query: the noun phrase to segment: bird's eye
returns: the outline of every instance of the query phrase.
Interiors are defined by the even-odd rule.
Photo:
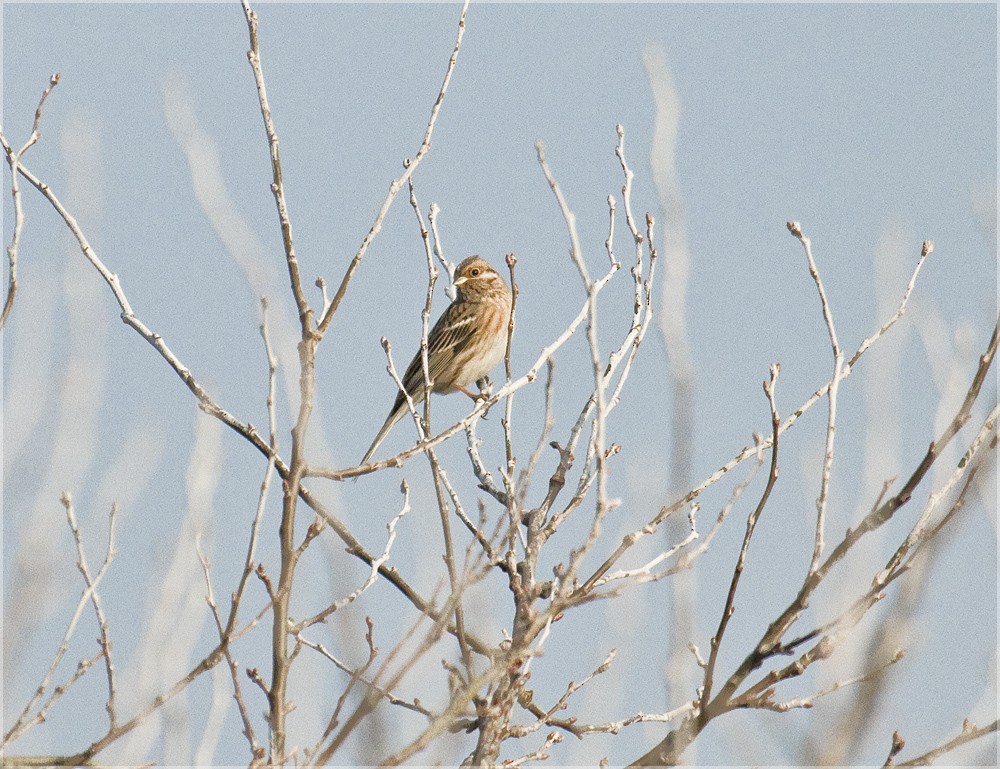
[[[477,277],[479,276],[481,271],[480,268],[473,268],[471,271],[471,276],[473,277]]]

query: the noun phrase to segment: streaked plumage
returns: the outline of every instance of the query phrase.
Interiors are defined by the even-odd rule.
[[[456,269],[454,282],[458,296],[439,318],[428,335],[428,367],[433,392],[446,393],[461,391],[475,399],[468,386],[486,377],[504,356],[512,296],[507,284],[490,264],[476,255],[464,260]],[[408,366],[402,378],[403,385],[415,403],[421,403],[426,395],[421,355],[418,351]],[[378,447],[393,427],[408,411],[404,393],[399,391],[389,415],[360,464],[367,464]]]

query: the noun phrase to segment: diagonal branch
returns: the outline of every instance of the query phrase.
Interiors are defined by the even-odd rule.
[[[749,675],[771,657],[786,651],[787,647],[780,641],[808,604],[811,595],[830,571],[864,535],[878,528],[890,519],[896,511],[910,500],[914,491],[940,456],[941,452],[968,420],[996,354],[1000,332],[999,318],[990,340],[983,354],[961,407],[936,441],[931,443],[923,459],[898,492],[874,508],[855,529],[850,529],[815,571],[810,573],[795,599],[767,628],[761,638],[709,705],[713,712],[720,712],[730,706],[731,698]],[[673,765],[700,731],[699,722],[690,718],[632,764],[636,766]],[[829,649],[832,642],[827,636],[814,649],[807,652],[807,661]]]
[[[379,234],[388,211],[399,192],[412,176],[416,168],[431,148],[431,137],[455,67],[465,31],[465,20],[470,0],[465,0],[460,15],[455,45],[449,60],[444,78],[431,112],[423,140],[414,158],[405,163],[404,173],[392,181],[386,197],[361,245],[349,265],[336,292],[324,312],[315,331],[321,336],[325,334],[347,290],[349,283],[375,237]]]
[[[983,727],[978,727],[967,718],[963,723],[961,733],[954,738],[915,758],[897,764],[897,766],[924,766],[928,765],[941,756],[950,751],[984,736],[998,731],[998,719]]]

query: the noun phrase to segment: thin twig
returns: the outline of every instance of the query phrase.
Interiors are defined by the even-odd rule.
[[[517,485],[520,498],[518,502],[519,507],[523,507],[524,501],[527,495],[528,488],[543,451],[547,445],[555,422],[553,407],[554,403],[554,377],[555,361],[551,357],[547,362],[544,414],[542,426],[536,446],[529,458],[527,465],[521,470]]]
[[[227,620],[223,637],[227,639],[231,638],[238,620],[239,607],[248,581],[255,568],[256,549],[267,498],[275,467],[275,460],[278,450],[276,405],[276,382],[277,360],[270,342],[268,318],[268,300],[261,296],[261,323],[259,329],[263,343],[268,373],[268,384],[266,402],[269,430],[269,442],[272,450],[262,479],[242,573],[237,588],[232,597],[229,616]]]
[[[573,724],[575,718],[564,724],[554,717],[556,713],[566,709],[569,699],[578,691],[598,676],[608,671],[617,654],[617,649],[612,649],[601,663],[589,674],[579,681],[571,681],[553,706],[546,711],[537,707],[531,699],[531,692],[526,692],[521,704],[537,717],[534,723],[522,726],[512,726],[509,730],[510,736],[515,738],[522,737],[535,732],[545,726],[556,725],[576,734]]]
[[[722,466],[671,504],[663,506],[647,524],[657,526],[670,515],[688,504],[746,460],[771,446],[773,438],[769,435],[759,443],[746,446]],[[876,342],[883,338],[901,317],[910,293],[909,288],[896,312],[872,337],[867,337],[847,364],[843,366],[840,379],[845,379],[853,372],[853,368],[862,355]],[[829,392],[831,381],[819,388],[802,404],[785,419],[779,429],[779,436],[783,434],[795,424],[797,420]],[[924,252],[910,279],[909,286],[914,285],[924,257],[931,252],[926,248],[929,241],[925,243]],[[616,554],[614,561],[624,555],[623,551]],[[607,570],[613,566],[613,562],[606,564]]]
[[[503,422],[506,458],[506,468],[505,477],[508,483],[507,498],[510,503],[508,507],[513,516],[518,517],[516,512],[518,497],[514,480],[515,460],[512,444],[512,429],[511,425],[514,393],[507,396],[505,404],[505,414]],[[517,263],[517,257],[511,253],[506,255],[505,260],[508,267],[510,278],[511,302],[504,358],[506,383],[510,383],[512,379],[511,357],[511,348],[515,326],[516,308],[519,290],[515,275],[515,267]]]
[[[593,283],[583,259],[581,247],[576,225],[576,218],[552,173],[545,156],[544,149],[541,141],[536,141],[536,148],[537,159],[545,177],[555,197],[566,224],[570,240],[570,256],[578,270],[585,287],[589,290]],[[616,263],[612,261],[612,272],[617,269]]]
[[[371,680],[364,677],[363,672],[367,665],[359,669],[353,669],[334,655],[321,643],[311,641],[301,636],[297,636],[298,640],[304,645],[316,651],[338,668],[367,687],[373,690],[379,697],[384,699],[391,704],[422,715],[429,719],[433,718],[433,713],[417,701],[407,701],[395,696],[389,691],[377,685]]]
[[[787,222],[787,228],[802,244],[807,259],[809,272],[817,288],[821,304],[824,319],[830,340],[834,361],[833,372],[830,382],[827,396],[828,404],[828,417],[819,495],[816,502],[817,513],[813,552],[808,571],[810,575],[818,568],[824,547],[825,525],[832,465],[834,457],[834,442],[835,436],[839,385],[842,375],[844,353],[838,341],[833,318],[825,290],[812,254],[810,239],[804,235],[798,222]]]
[[[83,554],[82,536],[74,514],[72,498],[68,491],[63,493],[61,500],[66,512],[68,523],[77,544],[78,559],[77,567],[84,576],[85,587],[49,666],[34,694],[18,718],[5,734],[0,747],[5,747],[34,725],[44,719],[44,711],[29,719],[30,714],[44,695],[55,672],[66,653],[86,605],[93,602],[97,590],[116,554],[114,547],[114,532],[117,508],[112,506],[109,521],[108,546],[104,560],[96,575],[91,578]],[[113,669],[108,661],[109,695],[109,716],[114,716],[114,692]],[[61,688],[60,695],[81,676],[75,675]],[[109,641],[106,648],[102,648],[102,655],[110,649]],[[111,731],[115,731],[116,725],[112,722]],[[53,698],[48,704],[49,709],[54,702]],[[107,637],[102,636],[102,647]],[[79,673],[86,672],[90,665]]]
[[[904,658],[903,650],[897,650],[889,659],[865,672],[847,679],[839,680],[807,697],[798,697],[782,702],[775,702],[773,698],[774,688],[768,687],[760,696],[741,696],[733,702],[740,707],[754,707],[777,712],[786,712],[793,709],[806,709],[814,707],[816,700],[829,695],[843,688],[868,681],[881,675],[887,669]]]
[[[382,554],[372,562],[367,580],[348,595],[336,601],[315,615],[292,625],[290,632],[297,635],[303,630],[318,623],[324,622],[335,612],[354,602],[375,583],[378,578],[380,569],[389,559],[393,545],[396,539],[398,522],[410,511],[409,485],[404,478],[400,487],[400,491],[403,496],[403,503],[401,509],[389,522],[386,526],[388,534]]]
[[[329,306],[323,314],[317,326],[317,333],[321,336],[326,332],[346,292],[349,283],[372,242],[381,230],[383,222],[394,199],[410,178],[431,147],[431,137],[455,67],[465,31],[465,20],[470,0],[465,0],[460,14],[455,45],[451,54],[442,84],[432,109],[423,140],[414,157],[405,164],[404,173],[398,178],[392,181],[387,195],[360,247],[353,257]]]
[[[492,475],[486,468],[480,454],[479,448],[481,441],[476,435],[477,420],[472,420],[465,427],[468,446],[467,451],[471,461],[473,472],[479,482],[479,488],[486,492],[507,509],[508,501],[507,492],[497,486]]]
[[[961,732],[954,738],[913,759],[902,762],[896,765],[901,767],[910,766],[924,766],[928,765],[941,756],[961,746],[987,735],[998,731],[998,719],[983,727],[978,727],[967,718],[963,723]]]
[[[55,73],[51,77],[48,85],[43,92],[36,109],[31,133],[26,143],[15,153],[4,137],[0,134],[12,175],[11,192],[14,211],[14,226],[11,241],[7,248],[9,272],[7,293],[0,316],[0,329],[3,328],[12,310],[17,287],[17,262],[21,236],[25,219],[23,209],[19,184],[19,162],[24,153],[38,141],[41,135],[40,126],[43,104],[60,79],[59,73]]]
[[[250,48],[246,53],[253,72],[268,145],[272,171],[271,191],[275,199],[292,292],[296,302],[303,337],[311,333],[313,312],[305,296],[294,246],[291,223],[284,191],[278,138],[273,122],[260,58],[258,18],[256,12],[252,10],[247,0],[240,0],[247,23],[250,40]]]
[[[922,246],[921,253],[905,289],[903,297],[895,312],[872,336],[865,338],[859,347],[849,360],[846,368],[851,368],[872,343],[882,337],[903,315],[907,306],[909,298],[915,286],[917,276],[925,260],[934,251],[934,243],[930,240],[925,240]]]
[[[116,695],[117,691],[114,666],[111,653],[112,646],[109,635],[108,623],[102,605],[99,594],[95,589],[91,594],[91,599],[100,631],[100,643],[104,658],[107,682],[108,696],[105,707],[108,713],[111,729],[117,725]],[[95,583],[87,565],[81,533],[72,512],[72,503],[67,492],[64,496],[64,502],[76,545],[78,557],[78,567],[82,574],[86,585],[89,588]],[[106,550],[106,563],[116,555],[114,539],[117,504],[113,502],[109,518],[108,536]]]
[[[734,612],[734,604],[737,588],[744,569],[746,557],[755,527],[777,481],[779,469],[778,464],[778,431],[781,422],[774,395],[774,391],[780,371],[779,364],[773,364],[770,368],[770,379],[762,384],[769,403],[772,420],[772,439],[770,468],[767,483],[756,508],[748,516],[744,538],[734,570],[729,589],[718,628],[710,643],[710,655],[705,669],[703,686],[700,698],[699,719],[702,727],[721,710],[717,705],[725,705],[725,700],[716,703],[711,700],[713,681],[719,651],[728,623]]]
[[[351,678],[338,700],[325,729],[319,740],[311,751],[307,751],[306,756],[316,755],[322,745],[339,723],[339,716],[356,684],[360,681],[364,682],[364,675],[374,662],[378,654],[378,649],[375,645],[373,636],[374,624],[370,617],[365,618],[367,628],[365,638],[369,651],[368,659],[356,672],[352,672]],[[317,644],[313,646],[303,639],[299,642],[322,650],[322,645]],[[323,648],[322,652],[329,658],[329,654]],[[301,639],[301,635],[297,634],[297,638]]]
[[[239,681],[239,667],[232,655],[228,643],[228,639],[214,595],[212,584],[210,561],[201,548],[200,536],[196,536],[195,544],[196,552],[201,563],[206,586],[206,602],[214,619],[218,635],[228,667],[233,687],[234,695],[243,725],[243,732],[248,741],[252,757],[251,765],[263,759],[265,752],[264,748],[258,744],[256,737],[244,699]]]
[[[639,712],[627,718],[613,722],[601,724],[578,724],[574,727],[581,735],[593,733],[599,733],[618,734],[622,729],[637,723],[669,723],[682,716],[690,714],[695,708],[694,702],[689,701],[671,711],[659,714],[652,714]]]
[[[415,193],[415,189],[412,177],[408,181],[410,194],[409,199],[419,225],[426,258],[428,277],[425,305],[421,313],[421,328],[420,351],[424,391],[427,396],[424,397],[424,433],[430,429],[430,415],[431,399],[429,395],[432,391],[433,383],[429,366],[429,345],[428,341],[434,288],[438,277],[438,272],[435,266],[428,231],[424,224],[423,219]]]
[[[543,761],[550,758],[549,749],[553,745],[562,742],[563,738],[561,734],[557,732],[549,732],[543,745],[536,750],[519,758],[504,761],[504,767],[508,767],[511,769],[522,766],[533,761]]]

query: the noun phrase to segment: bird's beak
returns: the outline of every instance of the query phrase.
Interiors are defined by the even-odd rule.
[[[462,275],[453,281],[453,285],[457,287],[467,282],[468,278]]]

